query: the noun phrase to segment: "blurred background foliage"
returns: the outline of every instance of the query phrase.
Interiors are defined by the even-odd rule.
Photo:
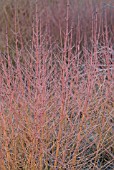
[[[100,41],[102,42],[102,32],[105,28],[105,23],[104,18],[106,12],[108,30],[109,32],[109,39],[111,44],[113,44],[114,40],[114,35],[113,37],[114,29],[114,1],[108,0],[71,0],[73,1],[68,1],[70,2],[69,11],[69,31],[70,31],[72,27],[73,39],[73,43],[77,46],[76,41],[81,38],[82,40],[80,44],[82,47],[84,43],[84,35],[86,34],[87,39],[88,43],[89,46],[92,35],[92,22],[95,22],[96,15],[97,17],[97,24],[101,24],[101,37]],[[9,44],[10,48],[14,47],[15,43],[15,35],[17,35],[20,42],[22,40],[24,44],[28,44],[31,39],[32,35],[32,27],[35,22],[36,1],[34,0],[17,0],[19,1],[13,0],[1,0],[0,3],[0,51],[4,52],[6,44],[6,40],[5,36],[6,28],[7,26],[8,32]],[[45,33],[47,27],[48,33],[54,40],[59,42],[64,39],[66,24],[66,0],[37,0],[38,6],[38,19],[40,20],[42,29],[42,34],[43,32]],[[17,25],[15,28],[15,17],[17,20]],[[98,28],[99,29],[100,25]],[[80,28],[80,33],[79,31]]]

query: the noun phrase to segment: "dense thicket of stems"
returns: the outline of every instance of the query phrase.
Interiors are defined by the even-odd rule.
[[[1,31],[4,38],[5,46],[0,42],[0,170],[16,170],[20,169],[41,170],[51,170],[55,169],[66,170],[80,170],[99,169],[104,170],[113,169],[114,157],[113,135],[114,131],[113,121],[114,93],[114,52],[113,48],[114,38],[114,13],[112,13],[113,3],[106,3],[102,0],[97,3],[89,0],[85,1],[72,0],[62,1],[37,1],[36,2],[26,1],[22,4],[14,3],[13,6],[6,3],[4,6],[4,11],[6,19],[4,30]],[[30,12],[29,14],[26,5],[30,7]],[[11,8],[13,12],[13,16],[10,10]],[[35,10],[32,9],[35,5]]]

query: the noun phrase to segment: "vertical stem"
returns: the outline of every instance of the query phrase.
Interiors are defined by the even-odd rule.
[[[66,31],[64,43],[64,47],[63,58],[62,57],[63,61],[62,76],[62,98],[61,109],[60,118],[59,131],[58,133],[56,147],[57,145],[56,152],[56,156],[54,164],[54,168],[58,167],[57,166],[58,156],[59,154],[60,142],[62,135],[63,122],[64,116],[64,110],[65,94],[65,76],[64,78],[66,71],[66,57],[67,51],[68,35],[68,26],[69,10],[69,0],[67,0],[66,19]]]

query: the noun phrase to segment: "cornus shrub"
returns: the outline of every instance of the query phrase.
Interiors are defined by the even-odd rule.
[[[114,99],[113,95],[114,87],[114,77],[113,73],[114,69],[113,40],[112,34],[113,32],[113,19],[114,15],[111,12],[111,8],[106,8],[111,5],[109,3],[106,7],[106,3],[102,13],[94,1],[85,2],[87,9],[86,15],[91,14],[92,18],[89,20],[82,15],[84,9],[83,5],[83,1],[68,1],[70,0],[58,2],[46,1],[43,5],[48,5],[49,11],[45,7],[43,11],[45,15],[41,15],[41,10],[39,10],[39,2],[35,2],[35,11],[30,15],[34,18],[29,29],[31,30],[30,38],[28,41],[25,33],[23,25],[19,24],[20,17],[17,8],[14,4],[13,28],[8,25],[7,20],[4,33],[5,37],[5,50],[1,49],[0,54],[0,169],[3,170],[56,170],[89,170],[93,169],[110,170],[114,168],[114,147],[113,143],[114,137],[113,115]],[[60,17],[61,10],[55,15],[58,19],[58,33],[54,24],[50,25],[51,15],[53,17],[56,12],[54,7],[60,8],[60,3],[64,7],[63,18]],[[70,9],[77,3],[79,7],[75,9],[81,14],[76,19],[76,26],[74,23],[75,19]],[[87,20],[88,25],[83,27]],[[108,16],[112,17],[108,21]],[[102,6],[102,0],[99,4]],[[44,16],[47,17],[44,21]],[[93,9],[96,11],[94,14]],[[81,11],[80,7],[83,7]]]

